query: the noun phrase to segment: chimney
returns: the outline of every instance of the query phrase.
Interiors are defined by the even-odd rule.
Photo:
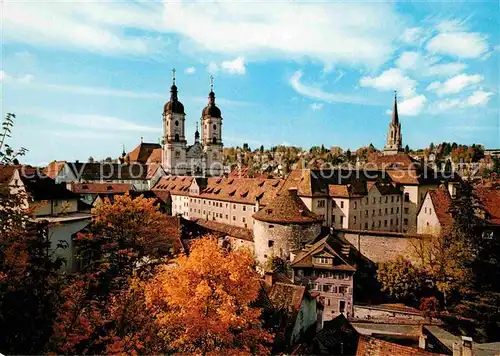
[[[271,286],[273,285],[273,273],[268,271],[269,272],[265,272],[265,281],[266,285]]]
[[[260,200],[257,196],[255,204],[255,208],[256,210],[254,211],[258,212],[260,209]]]
[[[298,188],[294,187],[292,187],[288,189],[289,194],[292,196],[297,196],[298,194]]]

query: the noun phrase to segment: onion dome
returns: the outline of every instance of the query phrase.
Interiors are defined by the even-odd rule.
[[[170,113],[185,114],[183,105],[178,99],[178,92],[177,87],[174,83],[171,87],[170,93],[171,93],[170,99],[164,106],[164,113]]]
[[[202,117],[208,116],[216,118],[221,118],[221,112],[219,108],[215,105],[215,95],[213,91],[210,91],[209,95],[208,99],[209,97],[208,105],[203,109],[202,113]]]

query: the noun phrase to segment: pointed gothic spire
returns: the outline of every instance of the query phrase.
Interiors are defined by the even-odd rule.
[[[122,157],[125,157],[126,156],[125,147],[126,146],[122,145]]]
[[[399,120],[397,108],[397,91],[395,91],[394,103],[392,117],[392,124],[397,125],[399,124]]]

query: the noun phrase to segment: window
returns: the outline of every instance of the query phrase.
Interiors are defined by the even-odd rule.
[[[343,216],[340,216],[340,224],[342,227],[343,223]]]
[[[336,203],[335,200],[332,199],[332,208],[335,208],[336,207]]]
[[[355,200],[354,205],[354,209],[357,209],[357,203]]]
[[[348,288],[345,286],[340,286],[339,289],[339,293],[343,293],[341,294],[347,293]]]
[[[386,195],[385,199],[385,203],[388,203],[388,197]]]
[[[393,208],[391,206],[391,214],[393,214]]]
[[[429,215],[433,214],[432,213],[432,209],[430,207],[429,209]]]
[[[365,203],[368,204],[369,204],[369,199],[367,196],[365,199]]]
[[[316,258],[316,260],[317,263],[325,264],[329,264],[331,263],[331,259],[329,258],[324,257],[320,257]]]
[[[378,221],[378,226],[380,229],[381,225],[381,221]]]
[[[233,205],[233,209],[236,209],[236,205],[234,203]]]
[[[392,227],[393,223],[393,219],[390,219],[390,224]]]
[[[245,223],[246,222],[246,218],[244,217],[242,217],[242,222]]]
[[[365,217],[368,217],[369,213],[369,212],[367,209],[365,212]]]
[[[382,203],[382,197],[379,198],[379,203]]]
[[[273,240],[269,240],[268,243],[268,247],[271,248],[274,246],[274,241]]]
[[[332,224],[335,224],[335,215],[332,215]]]
[[[216,124],[213,124],[213,129],[216,130]]]
[[[494,235],[493,231],[483,231],[482,234],[482,238],[486,240],[492,240],[494,236]]]
[[[327,303],[327,307],[328,306],[332,305],[330,303],[330,299],[328,298],[326,299]]]
[[[228,214],[226,214],[225,217],[226,221],[228,218]]]
[[[245,210],[246,212],[246,206],[244,204],[242,208],[244,212]]]
[[[372,212],[372,216],[375,216],[375,209],[373,209]]]
[[[379,209],[379,216],[383,215],[382,214],[382,209]]]
[[[368,230],[368,224],[369,223],[365,222],[365,230]]]
[[[233,221],[236,221],[236,217],[234,215],[233,217]]]
[[[175,124],[176,127],[177,125],[178,127],[179,123],[176,119]]]
[[[396,196],[396,202],[399,202],[399,196]]]
[[[325,206],[325,200],[318,200],[317,203],[317,208],[324,208]]]
[[[394,203],[394,196],[391,196],[391,203]]]
[[[372,222],[371,227],[373,230],[375,227],[375,222]]]
[[[408,219],[405,218],[404,221],[404,225],[408,225]]]
[[[384,220],[384,227],[387,227],[387,220]]]
[[[396,213],[399,214],[399,207],[396,208]]]
[[[396,226],[400,225],[399,224],[399,221],[397,217],[395,221]]]
[[[407,214],[409,214],[409,208],[405,207],[404,209],[404,213]]]
[[[425,207],[424,210],[425,213],[427,213],[427,207]]]
[[[409,197],[409,193],[405,193],[404,198],[405,200],[403,201],[408,202],[410,201]]]
[[[353,218],[353,223],[356,224],[356,221],[357,219],[355,215]]]
[[[345,202],[341,201],[341,208],[344,208],[344,203]]]
[[[377,198],[373,197],[372,202],[374,205],[376,203],[376,199]]]

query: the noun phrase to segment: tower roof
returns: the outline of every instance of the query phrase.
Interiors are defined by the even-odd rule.
[[[213,90],[213,81],[214,77],[212,76],[210,77],[211,81],[210,88],[211,89],[208,98],[208,102],[207,106],[203,109],[202,113],[202,117],[208,116],[217,118],[221,118],[221,113],[220,109],[216,106],[215,101],[215,94]]]
[[[254,219],[267,222],[285,224],[287,223],[292,224],[305,224],[318,223],[322,222],[322,218],[310,211],[298,195],[296,188],[290,188],[286,190],[282,190],[276,198],[268,205],[263,209],[257,212],[253,215]]]
[[[173,71],[173,83],[170,90],[170,99],[164,106],[164,113],[172,113],[185,114],[183,105],[178,99],[178,91],[177,87],[175,83],[176,80],[175,75],[175,68],[171,71]]]
[[[392,124],[397,125],[399,124],[399,120],[397,108],[397,93],[395,92],[394,102],[392,116]]]

